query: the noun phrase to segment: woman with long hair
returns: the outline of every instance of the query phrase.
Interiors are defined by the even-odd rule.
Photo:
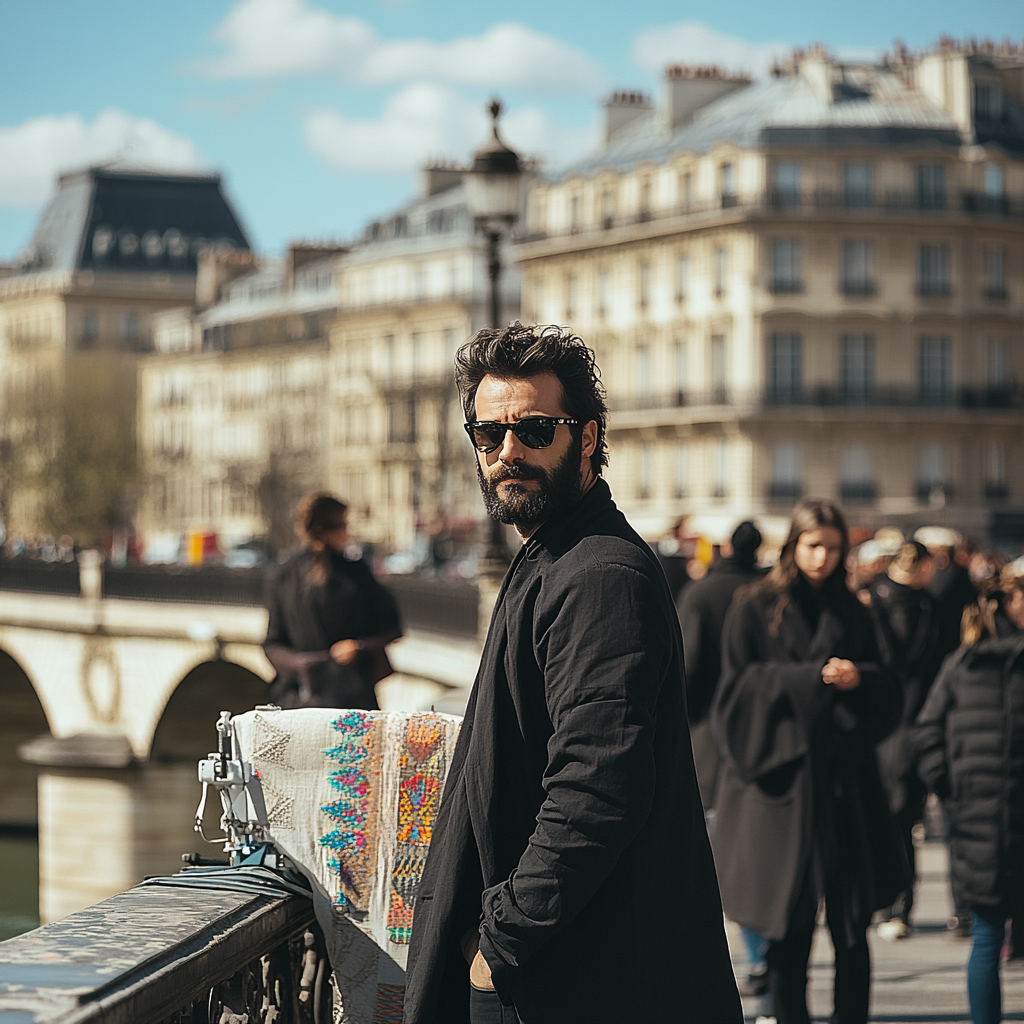
[[[270,613],[264,651],[278,674],[268,689],[268,699],[284,708],[315,707],[378,709],[374,685],[392,671],[384,648],[403,634],[398,611],[391,594],[378,582],[365,562],[348,558],[347,506],[333,495],[320,492],[305,497],[296,510],[296,531],[305,544],[302,551],[283,564],[269,582],[266,604]]]
[[[881,666],[870,614],[847,589],[845,563],[850,544],[841,510],[829,501],[809,499],[797,504],[779,560],[767,577],[738,594],[725,623],[721,677],[713,711],[713,727],[723,760],[712,836],[726,916],[767,940],[768,980],[773,1012],[779,1024],[809,1024],[805,978],[818,908],[823,897],[835,952],[834,1024],[865,1024],[869,1014],[870,958],[865,931],[875,910],[889,905],[905,885],[907,866],[878,771],[874,746],[899,723],[901,691]]]
[[[912,741],[922,782],[943,800],[949,828],[950,873],[957,906],[967,908],[973,915],[973,941],[967,968],[967,988],[973,1024],[999,1024],[1001,1015],[1000,959],[1008,918],[1024,919],[1024,558],[1005,567],[977,602],[964,608],[962,623],[962,647],[947,658],[916,721]]]

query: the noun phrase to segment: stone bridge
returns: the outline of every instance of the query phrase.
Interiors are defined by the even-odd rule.
[[[0,591],[0,654],[8,661],[4,690],[16,690],[18,681],[31,685],[45,720],[35,722],[55,738],[48,748],[55,764],[79,759],[115,768],[134,760],[185,758],[207,751],[210,724],[220,709],[243,711],[260,702],[273,671],[261,648],[266,628],[266,612],[262,608],[174,602],[104,599]],[[479,652],[472,639],[442,638],[414,632],[390,649],[397,673],[381,685],[382,704],[425,707],[470,684]],[[106,743],[81,743],[81,737],[105,738]]]

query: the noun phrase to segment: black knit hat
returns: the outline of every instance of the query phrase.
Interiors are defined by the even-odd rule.
[[[751,521],[744,521],[737,526],[732,535],[731,540],[734,557],[752,559],[763,540],[761,533]]]

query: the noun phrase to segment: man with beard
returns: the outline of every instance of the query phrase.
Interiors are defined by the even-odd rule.
[[[524,542],[503,581],[443,795],[415,907],[405,998],[405,1024],[616,1024],[672,1022],[739,1024],[742,1015],[724,934],[721,904],[689,745],[678,621],[659,561],[617,510],[604,480],[606,407],[593,353],[568,331],[515,325],[481,332],[457,353],[456,372],[486,508],[499,521],[516,526]]]

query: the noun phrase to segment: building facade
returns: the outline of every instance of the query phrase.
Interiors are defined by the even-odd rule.
[[[326,487],[328,327],[337,310],[337,267],[343,248],[293,244],[284,260],[258,260],[250,252],[207,253],[199,263],[198,306],[169,310],[154,318],[154,352],[139,363],[138,437],[143,469],[143,489],[136,519],[147,559],[153,561],[198,560],[234,550],[255,540],[272,551],[287,550],[294,542],[292,511],[303,493]]]
[[[132,516],[137,480],[134,437],[136,362],[152,345],[152,320],[162,309],[194,303],[198,254],[210,248],[247,249],[246,236],[224,196],[219,176],[157,172],[108,164],[63,175],[24,256],[9,275],[0,278],[0,520],[8,536],[69,531],[81,542],[94,543],[105,530],[127,524]]]
[[[522,270],[524,311],[533,321],[567,323],[596,347],[611,405],[609,478],[618,500],[651,539],[684,514],[702,516],[708,532],[721,532],[740,516],[758,514],[776,533],[794,500],[807,493],[838,499],[861,524],[937,522],[1017,542],[1024,533],[1024,447],[1015,442],[1024,421],[1024,55],[1015,49],[981,52],[946,42],[928,55],[893,54],[882,65],[842,64],[822,52],[799,54],[761,83],[729,77],[713,69],[669,68],[658,104],[637,93],[617,93],[607,102],[606,143],[591,159],[533,185],[527,235],[515,251]]]
[[[464,419],[452,375],[455,351],[477,330],[488,325],[489,283],[484,239],[476,233],[467,207],[460,172],[447,166],[424,170],[420,197],[388,218],[371,224],[339,267],[339,314],[330,331],[330,409],[329,477],[332,487],[351,503],[351,526],[360,537],[389,553],[401,553],[409,567],[432,557],[431,551],[450,552],[468,543],[482,514],[473,460],[461,425]],[[503,252],[502,320],[519,317],[519,274],[514,262]]]

